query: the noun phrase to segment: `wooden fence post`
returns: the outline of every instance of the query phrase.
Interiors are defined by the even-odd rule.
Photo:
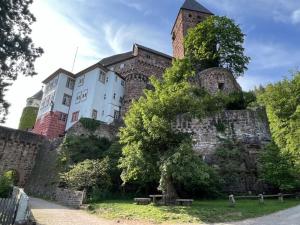
[[[234,198],[234,195],[229,195],[229,203],[230,207],[235,207],[235,204],[236,202]]]
[[[264,204],[264,198],[263,194],[260,194],[259,197],[259,203]]]
[[[279,201],[282,202],[283,202],[283,194],[281,193],[278,194],[279,198]]]

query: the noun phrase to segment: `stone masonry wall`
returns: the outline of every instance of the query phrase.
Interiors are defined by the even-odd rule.
[[[74,208],[79,209],[80,207],[83,203],[85,196],[85,192],[83,191],[77,191],[65,189],[57,188],[56,191],[56,195],[55,200],[60,203],[66,206]]]
[[[149,77],[153,75],[158,78],[161,79],[165,69],[171,66],[171,59],[167,58],[151,52],[144,50],[140,48],[135,48],[134,53],[134,57],[125,61],[109,66],[109,68],[113,67],[114,71],[115,71],[122,75],[125,79],[125,92],[122,110],[122,116],[128,111],[132,101],[140,98],[143,94],[143,90],[149,87]]]
[[[256,108],[258,109],[236,110],[228,110],[211,117],[205,118],[200,121],[197,119],[186,120],[181,116],[178,117],[174,129],[193,134],[194,148],[196,152],[207,158],[214,154],[216,148],[222,144],[224,139],[232,140],[247,144],[251,146],[259,148],[270,141],[271,139],[266,113],[263,108]],[[224,126],[224,131],[217,129],[221,126]]]
[[[42,136],[27,132],[8,128],[0,126],[0,175],[9,170],[14,170],[17,172],[18,182],[18,186],[23,187],[29,178],[35,163],[36,156],[39,150],[40,151],[42,146],[45,142],[45,140]]]
[[[190,28],[193,28],[198,24],[204,21],[210,14],[201,13],[201,12],[187,10],[181,9],[179,13],[176,21],[174,27],[172,35],[173,43],[173,56],[176,58],[181,59],[185,56],[184,49],[184,38]]]
[[[227,174],[227,177],[223,186],[223,191],[229,193],[246,193],[250,191],[258,193],[266,190],[266,185],[258,178],[258,155],[265,145],[271,141],[271,135],[269,129],[268,122],[265,110],[261,107],[256,109],[238,110],[225,111],[211,117],[205,118],[200,121],[197,119],[185,119],[184,116],[179,116],[175,125],[174,123],[174,129],[184,132],[192,134],[194,145],[194,150],[208,163],[214,165],[214,167],[219,168],[219,162],[223,161],[215,153],[218,148],[223,148],[226,142],[230,142],[240,150],[241,157],[238,161],[239,168],[238,166],[239,174]],[[227,164],[235,163],[229,159]]]

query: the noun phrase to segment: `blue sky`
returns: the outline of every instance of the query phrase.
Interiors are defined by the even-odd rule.
[[[31,10],[37,18],[37,22],[33,26],[33,32],[32,36],[35,43],[43,47],[45,51],[43,57],[37,60],[36,65],[38,75],[33,78],[20,77],[9,91],[7,98],[12,105],[6,126],[17,127],[22,110],[26,103],[26,98],[31,96],[41,88],[41,81],[57,69],[61,67],[71,71],[76,48],[79,47],[78,55],[75,66],[74,73],[79,71],[107,56],[131,50],[133,43],[138,43],[172,55],[170,32],[179,9],[185,0],[69,0],[35,0]],[[242,87],[247,90],[259,85],[277,81],[290,74],[290,72],[298,69],[300,65],[300,0],[197,0],[216,15],[228,16],[241,26],[243,32],[247,35],[245,43],[246,54],[252,58],[249,69],[239,81]]]

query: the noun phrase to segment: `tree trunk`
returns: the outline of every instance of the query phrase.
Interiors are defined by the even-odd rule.
[[[171,176],[170,178],[169,176],[165,178],[165,186],[163,192],[164,198],[164,202],[166,205],[175,204],[175,201],[178,196],[172,181]]]

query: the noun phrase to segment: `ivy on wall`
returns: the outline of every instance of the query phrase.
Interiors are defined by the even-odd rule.
[[[22,114],[19,125],[19,129],[22,130],[32,129],[35,123],[38,111],[38,108],[36,107],[25,107]]]

